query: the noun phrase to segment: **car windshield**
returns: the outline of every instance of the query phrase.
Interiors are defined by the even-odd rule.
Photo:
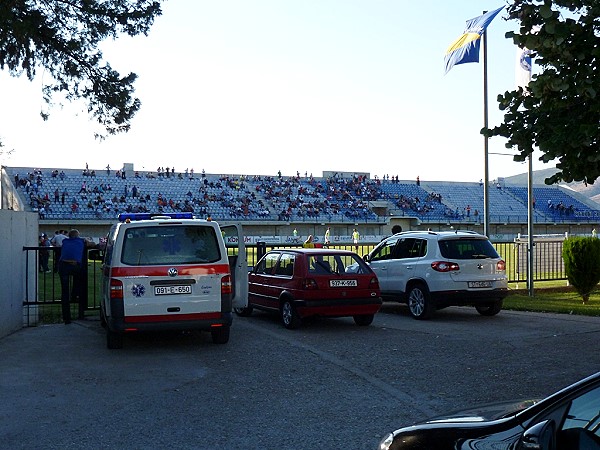
[[[127,230],[124,237],[123,250],[121,259],[123,264],[134,265],[188,264],[199,263],[212,263],[220,260],[220,249],[215,231],[212,227],[192,225],[177,225],[175,226],[150,226],[132,227]]]
[[[500,258],[490,241],[486,239],[464,238],[459,238],[457,239],[447,239],[439,241],[439,245],[442,256],[448,259],[458,260],[465,259],[473,259]]]

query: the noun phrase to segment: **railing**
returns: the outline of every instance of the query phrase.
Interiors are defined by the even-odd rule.
[[[31,326],[40,323],[56,323],[61,321],[61,309],[60,305],[61,291],[60,278],[54,267],[54,248],[32,247],[24,247],[26,266],[26,297],[23,301],[24,309],[24,326]],[[101,263],[96,257],[90,257],[86,259],[83,268],[81,296],[72,303],[73,317],[84,318],[88,315],[97,316],[100,305],[102,276]],[[534,264],[533,281],[567,280],[562,257],[562,241],[535,242],[534,251]],[[506,269],[509,283],[525,283],[527,279],[527,244],[516,242],[501,242],[494,245],[499,254],[506,262]],[[269,244],[261,242],[253,245],[247,245],[247,260],[249,268],[254,266],[263,253],[274,248],[299,248],[301,244]],[[330,248],[350,250],[363,256],[369,253],[377,243],[360,243],[357,250],[353,243],[331,245]],[[50,272],[39,272],[39,251],[44,249],[50,250],[48,267]],[[97,250],[88,250],[88,252],[97,252]]]
[[[567,280],[562,257],[562,241],[535,242],[534,251],[534,268],[533,281]],[[506,261],[506,270],[509,283],[518,283],[527,281],[527,245],[524,241],[519,243],[511,242],[493,243],[498,253]],[[377,244],[359,244],[357,251],[353,243],[332,245],[331,248],[354,251],[362,256],[367,255]],[[274,248],[297,248],[302,246],[297,244],[265,244],[265,252]],[[256,264],[259,255],[254,251],[247,251],[248,266]]]

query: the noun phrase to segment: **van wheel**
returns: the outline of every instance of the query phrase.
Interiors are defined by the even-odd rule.
[[[224,344],[228,343],[230,335],[230,326],[222,326],[212,329],[211,332],[212,340],[214,344]]]
[[[249,305],[250,306],[239,308],[234,308],[234,312],[237,313],[235,314],[241,317],[247,317],[251,315],[253,311],[253,307]]]
[[[477,305],[476,308],[477,312],[483,316],[493,316],[497,314],[501,311],[503,304],[503,300],[496,300],[491,303],[481,305]]]
[[[431,300],[429,292],[424,284],[419,283],[412,286],[408,294],[408,304],[410,313],[415,319],[424,320],[431,318],[435,310],[435,308]]]
[[[123,348],[123,335],[120,333],[115,332],[110,330],[111,329],[106,328],[107,346],[108,349],[119,349]]]
[[[290,329],[294,329],[298,328],[301,324],[301,319],[291,301],[292,300],[284,300],[282,304],[280,309],[281,317],[282,322],[285,328]]]
[[[353,316],[354,321],[356,325],[361,326],[368,326],[372,323],[374,318],[374,314],[369,314],[371,315],[357,315]]]

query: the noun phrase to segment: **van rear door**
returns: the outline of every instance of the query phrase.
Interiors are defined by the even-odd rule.
[[[153,316],[153,321],[170,321],[203,319],[203,315],[221,311],[221,277],[229,271],[222,255],[224,251],[217,227],[198,223],[191,220],[177,221],[157,221],[153,223],[142,222],[127,224],[123,226],[120,260],[117,266],[113,265],[111,277],[122,284],[125,317],[127,321],[148,320],[148,316]]]
[[[227,250],[232,280],[233,292],[232,304],[233,308],[245,308],[248,304],[248,268],[246,251],[242,226],[238,224],[220,226]]]

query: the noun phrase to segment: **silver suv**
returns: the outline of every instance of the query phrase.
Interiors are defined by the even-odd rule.
[[[481,315],[488,316],[496,315],[502,308],[503,300],[508,293],[507,278],[504,263],[486,236],[468,231],[433,232],[429,231],[411,231],[396,234],[385,239],[364,258],[378,276],[383,299],[406,302],[413,317],[417,319],[429,319],[437,309],[461,305],[474,306]]]

